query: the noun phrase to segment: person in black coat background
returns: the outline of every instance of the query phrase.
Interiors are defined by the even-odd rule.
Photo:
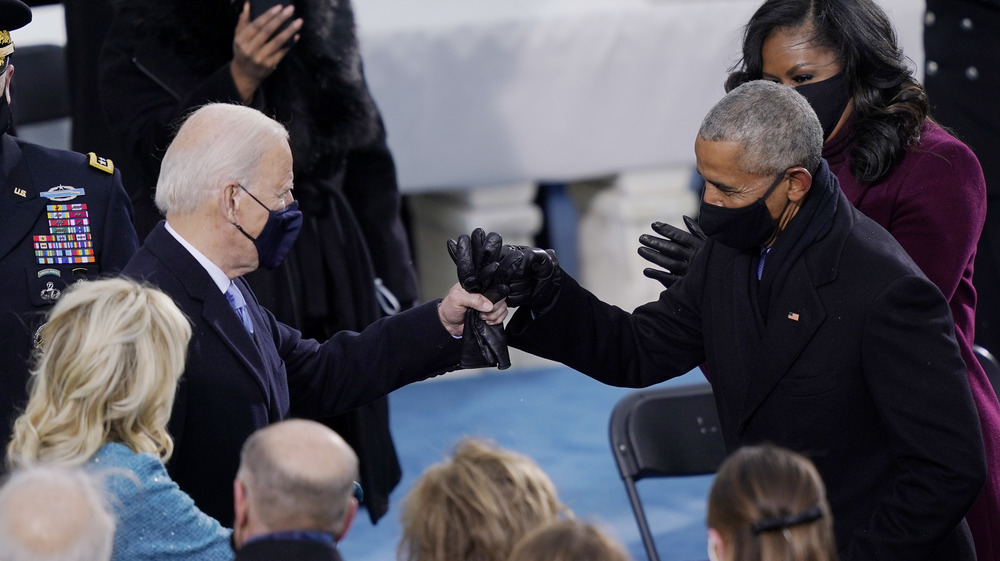
[[[949,128],[975,152],[982,166],[987,188],[987,215],[977,254],[974,282],[978,294],[975,342],[996,354],[1000,353],[1000,113],[992,99],[1000,87],[1000,0],[927,0],[924,35],[925,61],[925,85],[934,118],[944,126]]]
[[[10,424],[27,399],[26,387],[35,334],[46,314],[70,283],[117,273],[138,249],[138,242],[132,223],[132,210],[122,185],[120,173],[110,161],[93,153],[88,155],[47,148],[22,141],[7,133],[12,117],[10,105],[10,83],[15,69],[8,52],[0,64],[0,182],[3,188],[0,198],[0,360],[4,370],[0,380],[0,456],[4,455],[10,435]],[[26,25],[32,19],[29,7],[18,0],[0,0],[0,48],[14,48],[6,32]]]
[[[275,271],[257,271],[246,278],[262,303],[281,321],[300,329],[307,337],[324,340],[343,329],[360,330],[378,318],[413,306],[417,300],[416,276],[400,214],[400,201],[393,160],[387,146],[382,122],[363,78],[351,4],[347,1],[303,0],[296,3],[295,12],[268,13],[251,22],[246,5],[228,0],[123,0],[114,2],[115,16],[100,60],[99,87],[108,125],[121,144],[113,155],[123,170],[127,189],[135,207],[137,229],[142,239],[160,218],[151,201],[161,159],[178,120],[194,108],[209,102],[241,103],[260,109],[288,126],[295,167],[295,193],[305,217],[301,236],[288,258]],[[400,471],[388,424],[388,401],[383,400],[326,422],[343,436],[359,454],[368,513],[374,522],[388,509],[388,494],[399,481]],[[287,35],[267,40],[281,20],[293,22]],[[288,51],[280,48],[292,33],[299,38]]]
[[[981,164],[987,191],[986,216],[976,253],[973,281],[976,292],[975,342],[995,355],[1000,354],[1000,113],[993,99],[1000,88],[1000,0],[927,0],[924,35],[925,61],[925,85],[933,117],[942,125],[949,128],[973,150]],[[1000,504],[978,504],[970,515],[979,559],[1000,559],[1000,536],[993,529],[1000,525]]]

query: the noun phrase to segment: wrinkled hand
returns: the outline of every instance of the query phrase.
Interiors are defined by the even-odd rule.
[[[646,277],[659,281],[665,288],[669,288],[687,273],[690,263],[707,238],[696,221],[687,216],[683,216],[684,222],[690,233],[668,224],[657,222],[652,224],[653,230],[662,237],[644,234],[639,237],[639,241],[644,247],[638,248],[639,256],[664,269],[646,268],[643,272]]]
[[[448,240],[447,246],[449,254],[456,265],[459,282],[462,288],[471,293],[480,293],[492,302],[500,302],[507,294],[508,289],[506,285],[498,282],[496,275],[499,266],[497,262],[502,244],[502,237],[494,232],[487,234],[480,227],[473,231],[471,236],[462,235],[457,240]],[[462,338],[463,342],[460,365],[463,368],[474,368],[494,366],[502,370],[511,366],[503,324],[488,325],[475,310],[469,309],[466,313]]]
[[[472,309],[478,318],[489,326],[501,325],[506,318],[509,310],[505,300],[494,303],[483,295],[471,293],[463,289],[460,284],[456,283],[451,288],[438,307],[439,318],[446,330],[454,336],[463,336],[467,308]]]
[[[499,268],[497,275],[509,288],[507,303],[512,307],[527,305],[538,315],[549,310],[557,298],[561,285],[563,272],[560,267],[554,251],[522,246],[504,245],[501,251]]]
[[[296,35],[302,26],[303,20],[300,18],[293,21],[283,30],[275,35],[280,26],[293,16],[294,6],[275,6],[251,21],[249,3],[246,2],[238,20],[233,43],[233,57],[230,70],[238,90],[245,103],[249,103],[260,85],[275,70],[290,48],[285,44]]]

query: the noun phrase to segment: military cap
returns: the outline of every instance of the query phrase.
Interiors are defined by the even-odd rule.
[[[9,61],[9,57],[14,50],[14,46],[9,32],[21,28],[31,22],[32,18],[32,14],[30,9],[25,3],[20,0],[0,0],[0,71],[5,70]]]

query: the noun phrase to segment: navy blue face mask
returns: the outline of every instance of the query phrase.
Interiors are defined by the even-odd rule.
[[[780,174],[759,199],[747,206],[735,208],[728,208],[710,204],[705,202],[703,193],[699,214],[699,224],[704,232],[709,238],[729,247],[740,250],[763,246],[774,233],[777,223],[771,216],[765,201],[784,178],[787,170]]]
[[[298,209],[298,202],[294,201],[281,210],[271,210],[241,185],[238,186],[269,212],[269,216],[260,234],[255,238],[251,236],[239,225],[235,225],[241,233],[254,243],[258,253],[260,266],[270,270],[277,268],[285,258],[297,238],[302,226],[303,219],[302,214]]]
[[[822,128],[824,141],[828,139],[839,122],[851,98],[850,86],[845,73],[842,71],[834,76],[825,80],[796,87],[796,91],[806,99],[812,107],[819,119]]]

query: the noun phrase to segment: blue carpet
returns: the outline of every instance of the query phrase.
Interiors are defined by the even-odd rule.
[[[403,471],[403,480],[391,496],[390,511],[374,527],[362,511],[340,547],[346,561],[393,561],[400,533],[399,519],[400,501],[423,469],[449,455],[454,443],[463,436],[489,437],[502,446],[532,456],[554,481],[562,500],[572,508],[578,518],[597,523],[624,542],[636,561],[646,560],[636,523],[608,445],[608,419],[615,402],[631,390],[607,386],[565,367],[494,372],[478,376],[421,382],[398,390],[390,396],[392,428]],[[663,561],[688,561],[705,558],[704,504],[712,477],[640,481],[639,488]],[[697,371],[663,383],[668,386],[704,382],[703,376]]]

